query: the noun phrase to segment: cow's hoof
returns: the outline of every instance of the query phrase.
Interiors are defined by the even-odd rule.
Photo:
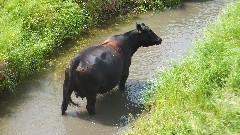
[[[67,110],[62,110],[62,115],[65,115],[65,111]]]
[[[89,115],[93,115],[96,114],[95,111],[88,111]]]
[[[62,106],[61,108],[62,114],[63,115],[65,115],[65,111],[68,110],[66,108]]]
[[[89,114],[89,115],[93,115],[96,114],[95,111],[95,107],[93,106],[86,105],[86,108]]]
[[[119,90],[122,91],[126,90],[125,89],[125,86],[121,86],[123,87],[119,86]]]

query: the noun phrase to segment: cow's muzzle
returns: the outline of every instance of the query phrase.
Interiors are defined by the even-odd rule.
[[[160,37],[155,40],[157,41],[154,41],[154,44],[158,45],[162,43],[162,39]]]

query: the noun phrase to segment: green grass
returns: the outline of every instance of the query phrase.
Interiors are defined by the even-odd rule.
[[[206,29],[204,36],[198,40],[194,52],[190,53],[181,63],[176,65],[170,69],[164,69],[158,72],[158,76],[156,80],[146,93],[145,98],[145,105],[148,111],[138,118],[132,128],[125,134],[142,134],[152,135],[167,134],[240,134],[240,26],[240,1],[234,1],[233,3],[228,5],[217,21],[209,25]]]
[[[0,0],[0,75],[0,93],[4,90],[10,90],[14,91],[16,86],[24,79],[41,71],[43,67],[47,65],[49,61],[49,58],[55,51],[65,40],[78,38],[81,34],[81,32],[93,27],[105,25],[112,22],[111,19],[117,16],[120,16],[130,12],[139,12],[153,9],[154,10],[162,10],[169,7],[179,5],[182,0],[173,0],[169,1],[161,0],[150,0],[146,1],[138,0],[137,1],[129,0],[118,1],[112,0],[106,1],[94,0],[90,1],[80,0]]]
[[[10,0],[5,2],[3,7],[0,11],[0,18],[1,16],[0,25],[0,59],[1,63],[4,63],[4,79],[2,76],[2,80],[0,84],[0,89],[13,89],[18,83],[21,80],[32,74],[36,73],[46,61],[44,59],[47,54],[52,53],[54,48],[58,45],[63,42],[64,39],[73,38],[78,35],[79,31],[83,30],[86,26],[87,20],[83,10],[76,4],[66,1],[43,0],[39,0],[35,1],[29,0],[21,1],[23,0]]]

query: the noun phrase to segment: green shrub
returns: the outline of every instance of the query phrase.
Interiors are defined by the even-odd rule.
[[[51,53],[54,48],[60,44],[66,39],[70,38],[71,39],[77,36],[79,32],[87,27],[87,19],[82,9],[80,9],[78,5],[68,1],[63,1],[43,0],[35,1],[27,0],[23,2],[20,0],[12,0],[6,2],[3,9],[1,9],[1,13],[0,32],[1,30],[0,43],[1,50],[0,52],[1,56],[0,60],[5,64],[4,76],[6,77],[2,80],[0,85],[1,89],[13,89],[19,81],[28,76],[34,73],[40,69],[45,62],[44,57],[47,54]]]

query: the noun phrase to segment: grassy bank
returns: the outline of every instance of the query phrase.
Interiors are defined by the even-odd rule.
[[[147,134],[151,135],[156,134],[236,134],[240,134],[240,53],[240,1],[236,1],[227,6],[217,21],[209,25],[206,29],[204,36],[200,39],[198,41],[194,52],[190,53],[184,61],[170,69],[165,69],[159,72],[154,85],[148,91],[146,95],[146,102],[145,104],[149,110],[142,116],[138,118],[131,131],[126,134],[133,134],[131,135],[142,134],[140,135]]]
[[[151,0],[145,1],[139,0],[135,1],[129,0],[118,1],[114,0],[103,1],[95,0],[91,1],[85,0],[0,0],[0,75],[0,93],[4,90],[14,90],[15,86],[20,83],[24,79],[35,74],[41,70],[43,66],[49,62],[47,56],[53,54],[55,49],[56,49],[67,39],[73,39],[81,35],[81,32],[89,28],[108,24],[112,18],[126,14],[130,12],[140,12],[152,9],[155,10],[161,10],[175,6],[180,4],[181,0],[171,0],[167,1],[163,0]]]

